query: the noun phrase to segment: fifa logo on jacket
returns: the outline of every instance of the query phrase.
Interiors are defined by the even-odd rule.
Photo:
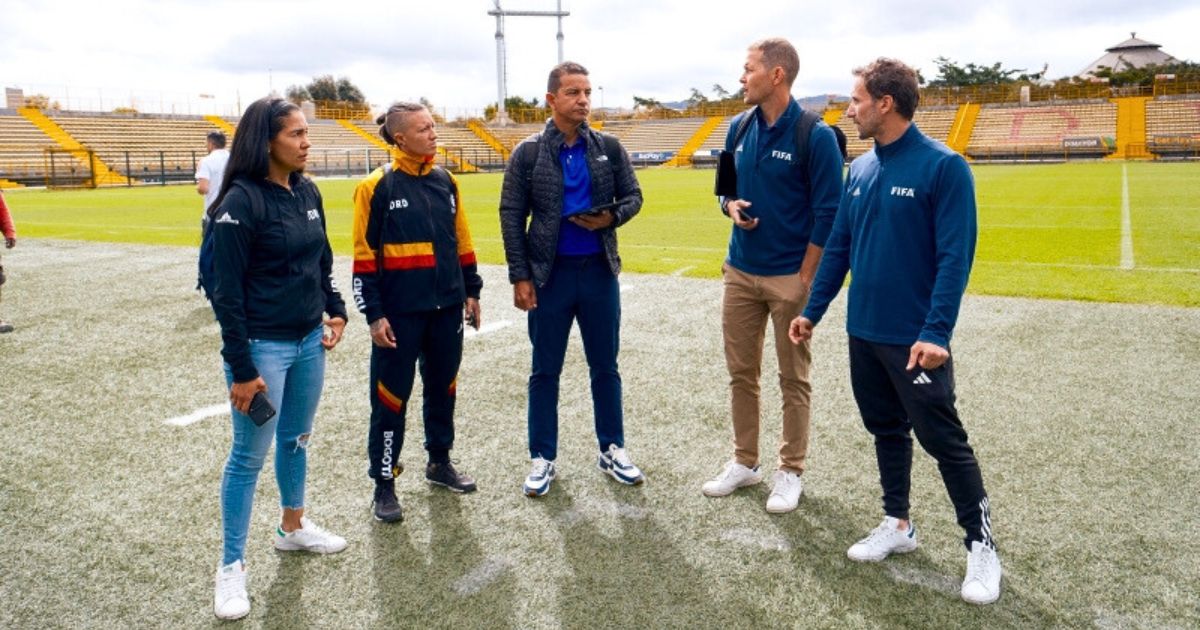
[[[789,162],[793,161],[792,160],[792,154],[787,152],[783,152],[778,150],[771,150],[771,157]]]
[[[899,196],[904,197],[915,198],[915,193],[914,189],[910,188],[893,186],[890,193],[893,196]]]

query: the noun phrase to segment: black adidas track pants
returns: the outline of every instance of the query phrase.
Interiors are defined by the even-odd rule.
[[[848,339],[852,387],[865,427],[874,436],[885,515],[908,520],[912,446],[911,432],[915,434],[923,449],[935,459],[957,516],[957,521],[966,533],[964,541],[969,551],[971,541],[981,541],[993,547],[987,497],[980,469],[956,410],[952,358],[936,370],[926,370],[918,366],[906,371],[911,347],[874,343],[852,336]]]

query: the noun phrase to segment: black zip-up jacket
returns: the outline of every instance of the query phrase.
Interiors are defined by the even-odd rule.
[[[539,287],[547,283],[556,256],[563,201],[564,184],[559,152],[565,135],[550,120],[544,131],[525,140],[515,148],[505,170],[499,212],[510,283],[531,279]],[[632,219],[641,209],[643,197],[627,153],[614,137],[593,130],[584,122],[578,129],[579,137],[585,141],[593,207],[616,200],[620,205],[613,210],[614,222],[610,227],[598,230],[612,274],[618,275],[622,267],[617,245],[616,228]],[[612,150],[605,151],[609,144],[614,145]]]
[[[345,319],[347,315],[343,300],[333,283],[332,272],[333,255],[326,234],[322,197],[314,183],[295,172],[290,179],[291,190],[265,180],[259,182],[242,180],[243,184],[256,187],[262,194],[263,206],[256,209],[248,195],[238,186],[231,187],[212,219],[215,279],[212,304],[222,330],[222,357],[231,366],[235,382],[247,382],[259,376],[250,355],[250,339],[300,340],[322,323],[324,313]]]
[[[356,306],[371,323],[388,315],[429,311],[462,304],[467,297],[479,299],[483,283],[479,274],[466,214],[455,177],[428,159],[415,157],[396,149],[389,169],[378,168],[357,185],[354,194],[353,236],[354,240],[353,295]]]

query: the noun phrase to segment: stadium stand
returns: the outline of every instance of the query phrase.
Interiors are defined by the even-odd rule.
[[[724,144],[732,117],[730,116],[724,118],[714,129],[705,142],[701,144],[698,150],[701,154],[706,153],[718,152],[724,148]]]
[[[1192,96],[1187,98],[1161,97],[1146,103],[1146,132],[1148,147],[1151,152],[1160,157],[1174,158],[1185,157],[1200,158],[1200,98]]]
[[[506,158],[495,150],[492,146],[467,127],[454,124],[438,125],[438,144],[449,154],[485,170],[503,170]]]
[[[201,117],[175,117],[87,114],[54,112],[49,117],[79,143],[95,152],[109,167],[124,175],[149,182],[162,181],[187,181],[193,179],[197,162],[207,153],[205,142],[206,134],[217,129],[214,125]]]
[[[82,173],[85,169],[84,164],[68,152],[56,153],[53,165],[50,156],[58,148],[58,144],[29,121],[11,109],[2,109],[0,113],[0,178],[16,185],[44,185],[52,170],[62,169],[68,172]]]
[[[660,164],[669,160],[676,155],[699,129],[706,119],[702,118],[684,118],[686,119],[609,121],[605,123],[604,131],[617,136],[629,153],[634,164],[640,166]]]
[[[923,133],[931,138],[942,142],[946,142],[958,111],[957,107],[938,106],[929,108],[918,109],[914,116],[914,122]]]
[[[967,149],[967,154],[974,159],[1065,159],[1069,157],[1101,157],[1111,152],[1114,146],[1116,133],[1116,105],[1108,101],[1097,101],[1032,106],[986,105],[982,107]]]
[[[536,133],[541,132],[545,127],[545,122],[538,123],[525,123],[500,127],[487,126],[487,130],[510,151],[521,141]]]
[[[308,171],[315,175],[332,176],[360,177],[385,160],[387,155],[386,151],[339,121],[315,119],[309,121],[309,139],[312,144],[310,151]]]
[[[1028,103],[963,101],[923,107],[916,112],[915,122],[926,134],[977,160],[1019,160],[1200,158],[1200,96],[1195,88],[1181,92],[1158,92],[1098,98],[1093,94]],[[230,134],[238,120],[205,116],[66,112],[0,108],[0,185],[100,185],[191,181],[197,161],[205,154],[204,136],[217,128]],[[593,125],[620,138],[638,166],[711,166],[727,135],[732,117],[726,111],[710,116],[656,119],[610,117]],[[388,148],[377,136],[378,128],[369,120],[310,119],[310,173],[321,176],[358,177],[387,160]],[[542,121],[495,127],[474,120],[439,124],[439,164],[456,172],[502,169],[514,145],[545,128]],[[842,113],[843,103],[834,103],[823,117],[846,132],[851,160],[872,148],[871,142],[859,140],[853,122]]]

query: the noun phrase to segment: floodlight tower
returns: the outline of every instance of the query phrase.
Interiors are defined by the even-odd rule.
[[[502,125],[508,122],[505,103],[507,97],[506,78],[506,52],[504,34],[504,18],[508,16],[521,17],[556,17],[558,28],[556,37],[558,45],[558,62],[562,63],[564,57],[563,52],[563,45],[562,18],[570,15],[562,10],[562,0],[556,0],[556,11],[514,11],[502,9],[500,0],[493,0],[495,8],[487,13],[496,17],[497,27],[495,36],[497,44],[498,103],[497,122]]]

